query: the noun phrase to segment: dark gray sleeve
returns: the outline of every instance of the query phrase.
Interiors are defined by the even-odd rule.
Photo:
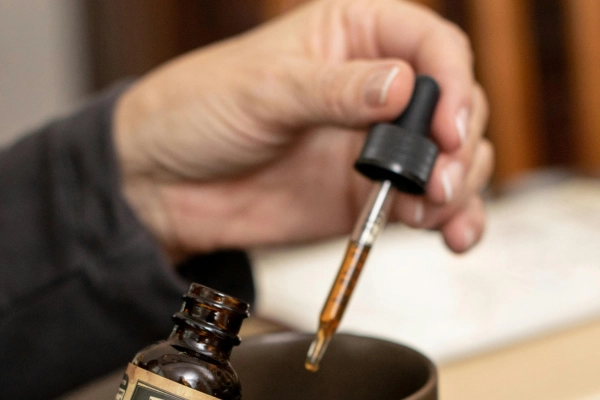
[[[123,366],[143,347],[167,336],[172,326],[170,317],[177,309],[191,279],[252,301],[253,291],[248,261],[243,252],[226,252],[190,259],[183,268],[186,278],[175,272],[151,235],[141,225],[122,197],[111,135],[112,111],[121,89],[116,89],[102,96],[75,115],[52,123],[0,153],[0,385],[3,397],[18,399],[50,399],[89,380]]]

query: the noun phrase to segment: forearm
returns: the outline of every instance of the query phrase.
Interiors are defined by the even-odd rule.
[[[186,290],[187,282],[176,275],[153,238],[141,225],[122,197],[117,164],[112,146],[111,125],[113,106],[120,91],[114,90],[73,116],[50,124],[0,154],[0,344],[0,384],[8,398],[50,398],[91,378],[123,365],[136,350],[165,335],[170,329],[169,315],[179,307],[181,293]]]

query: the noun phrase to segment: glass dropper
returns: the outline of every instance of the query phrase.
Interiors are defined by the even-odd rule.
[[[357,281],[372,245],[385,225],[389,208],[393,197],[392,182],[386,181],[378,182],[372,190],[352,233],[343,262],[321,313],[318,331],[309,349],[305,364],[306,369],[314,372],[318,370],[320,362],[326,350],[332,336],[336,331],[349,301]]]
[[[431,122],[440,93],[438,84],[429,76],[421,75],[416,78],[413,93],[409,103],[401,115],[393,122],[376,124],[371,129],[355,166],[358,171],[376,183],[353,230],[341,267],[320,316],[318,332],[309,349],[305,363],[306,369],[316,372],[332,337],[337,329],[373,243],[385,225],[393,194],[393,187],[403,192],[418,195],[423,194],[438,153],[438,147],[428,138]]]

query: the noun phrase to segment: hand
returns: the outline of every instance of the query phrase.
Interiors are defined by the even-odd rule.
[[[481,137],[487,120],[487,100],[473,77],[471,48],[466,37],[458,28],[423,7],[394,0],[321,1],[306,5],[285,16],[245,34],[177,58],[141,79],[122,96],[115,111],[114,131],[116,147],[122,166],[124,192],[133,207],[174,259],[196,252],[313,240],[350,231],[365,200],[370,184],[351,168],[363,144],[369,124],[393,119],[406,107],[413,88],[415,73],[429,74],[440,83],[441,96],[432,127],[432,136],[441,149],[425,197],[398,196],[390,219],[402,221],[410,226],[440,230],[452,251],[465,251],[480,239],[484,224],[484,211],[479,193],[490,177],[493,155],[489,142]]]

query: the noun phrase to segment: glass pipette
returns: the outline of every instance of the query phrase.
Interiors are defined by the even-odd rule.
[[[393,197],[392,183],[388,179],[375,185],[370,194],[369,199],[365,205],[352,233],[342,265],[320,316],[320,321],[317,334],[309,349],[305,365],[306,369],[316,372],[331,338],[336,331],[372,245],[386,223],[388,211]]]
[[[376,124],[371,130],[355,167],[360,172],[376,182],[352,232],[342,264],[320,316],[318,332],[309,349],[305,363],[305,369],[316,372],[332,337],[336,331],[346,308],[373,243],[384,228],[394,193],[393,188],[412,194],[423,194],[437,155],[437,146],[427,138],[433,113],[439,96],[439,87],[433,79],[427,76],[419,76],[416,80],[412,98],[404,112],[391,123]]]

